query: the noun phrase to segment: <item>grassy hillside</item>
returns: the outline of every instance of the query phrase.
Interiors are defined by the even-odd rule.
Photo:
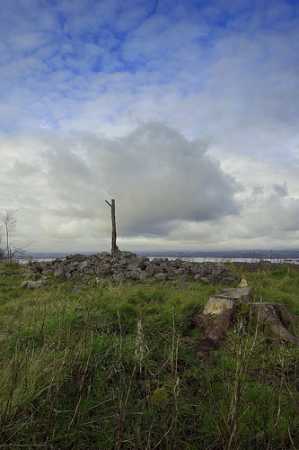
[[[204,359],[198,353],[199,330],[192,326],[192,317],[201,310],[209,295],[222,287],[195,283],[182,283],[111,285],[108,281],[97,287],[93,280],[82,282],[64,282],[51,279],[44,288],[33,290],[19,288],[24,276],[24,267],[0,265],[0,448],[99,449],[162,449],[185,450],[214,449],[299,449],[299,349],[274,342],[261,332],[253,330],[248,335],[236,327],[227,338],[223,347]],[[256,272],[244,273],[253,288],[256,301],[267,300],[287,304],[291,312],[299,315],[299,271],[285,266],[277,266]],[[243,273],[247,269],[235,268]]]

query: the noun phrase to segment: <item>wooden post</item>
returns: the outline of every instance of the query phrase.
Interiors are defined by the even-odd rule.
[[[117,244],[117,235],[116,226],[115,207],[115,200],[113,199],[112,198],[111,203],[106,200],[107,201],[105,201],[110,208],[111,210],[112,233],[111,248],[111,254],[113,257],[117,255],[119,251]]]

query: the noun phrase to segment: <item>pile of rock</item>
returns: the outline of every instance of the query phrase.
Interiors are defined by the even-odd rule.
[[[31,271],[37,276],[45,276],[52,274],[56,277],[67,279],[85,276],[94,276],[98,279],[109,278],[117,282],[128,280],[145,281],[150,279],[160,281],[181,279],[192,280],[197,280],[209,283],[215,283],[230,284],[238,282],[238,276],[222,264],[208,263],[201,263],[186,261],[179,259],[172,260],[165,258],[157,258],[151,259],[128,252],[120,252],[117,257],[113,257],[108,253],[101,253],[89,256],[83,255],[72,255],[62,259],[57,259],[50,262],[34,262],[29,265]]]

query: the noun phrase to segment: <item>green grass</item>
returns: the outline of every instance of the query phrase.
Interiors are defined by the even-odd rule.
[[[262,335],[254,336],[254,331],[247,336],[232,330],[221,349],[215,352],[206,360],[198,355],[199,331],[192,326],[192,316],[201,311],[209,296],[222,287],[196,283],[161,283],[113,285],[108,282],[97,287],[92,280],[81,282],[63,282],[51,279],[44,288],[33,290],[19,288],[24,276],[24,268],[1,265],[0,271],[0,448],[34,448],[38,447],[58,449],[161,449],[184,450],[217,449],[299,449],[299,392],[298,349],[272,342]],[[299,272],[284,265],[253,273],[239,267],[234,269],[243,273],[254,288],[255,299],[285,303],[294,314],[299,314]]]

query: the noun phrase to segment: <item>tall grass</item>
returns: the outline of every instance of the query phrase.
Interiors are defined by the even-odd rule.
[[[96,286],[92,280],[77,284],[75,291],[73,283],[50,280],[45,288],[32,291],[19,289],[23,269],[2,267],[0,282],[0,372],[0,448],[29,448],[43,447],[57,449],[170,449],[174,450],[223,449],[294,449],[299,447],[298,384],[298,349],[270,342],[255,326],[248,335],[242,327],[235,326],[222,347],[204,361],[198,354],[199,331],[192,326],[192,317],[201,310],[209,295],[219,288],[197,283],[174,284],[122,285],[114,286],[108,283]],[[299,273],[282,272],[278,275],[275,271],[263,274],[246,274],[255,288],[256,296],[286,302],[294,312],[298,309]]]

